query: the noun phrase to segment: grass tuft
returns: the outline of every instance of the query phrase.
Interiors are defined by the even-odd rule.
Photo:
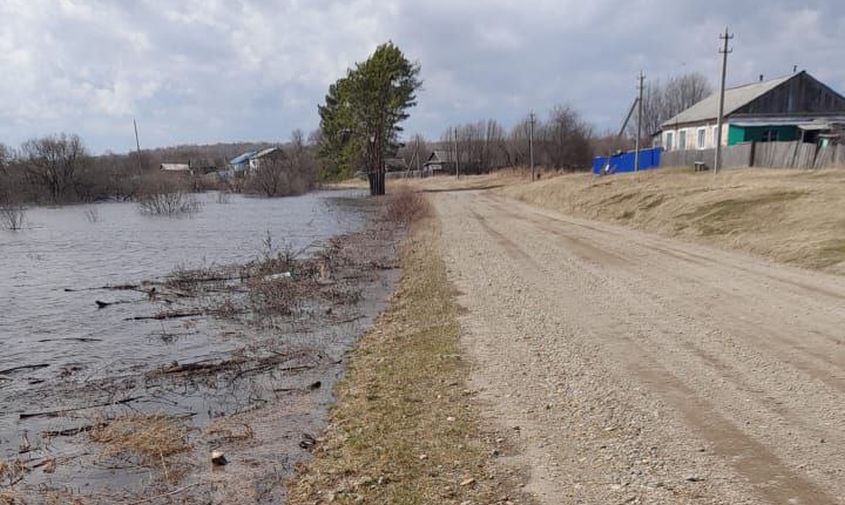
[[[133,415],[115,419],[92,430],[89,434],[92,441],[102,445],[104,449],[102,454],[103,458],[126,457],[143,466],[158,468],[164,466],[166,458],[189,451],[191,447],[188,441],[188,428],[183,420],[163,415]]]

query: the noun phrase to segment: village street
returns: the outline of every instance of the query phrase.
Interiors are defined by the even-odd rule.
[[[501,454],[501,461],[531,475],[526,488],[546,504],[685,503],[845,504],[845,279],[779,265],[745,255],[663,238],[612,225],[583,220],[544,210],[481,191],[454,191],[431,194],[441,225],[441,246],[463,310],[461,342],[472,371],[471,388],[489,426],[517,447]]]

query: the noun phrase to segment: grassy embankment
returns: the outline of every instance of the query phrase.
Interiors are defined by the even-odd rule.
[[[378,320],[376,326],[363,337],[358,348],[352,355],[347,375],[336,390],[338,402],[332,410],[329,428],[317,447],[314,460],[304,467],[299,477],[289,485],[290,504],[337,503],[427,504],[432,503],[505,503],[514,499],[515,480],[492,463],[496,443],[493,435],[484,433],[480,427],[471,392],[464,389],[469,367],[460,357],[458,311],[438,244],[437,223],[426,204],[402,250],[403,276],[386,312]]]
[[[500,194],[570,215],[612,222],[660,234],[748,252],[784,263],[845,275],[845,170],[812,171],[749,169],[726,171],[716,176],[710,173],[693,173],[687,170],[661,170],[599,178],[588,174],[566,175],[544,179],[533,184],[518,183],[496,190]]]

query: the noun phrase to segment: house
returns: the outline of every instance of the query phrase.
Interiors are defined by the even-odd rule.
[[[423,165],[425,170],[431,172],[440,172],[446,170],[453,172],[455,171],[455,157],[453,151],[443,150],[434,150]]]
[[[177,172],[190,173],[192,172],[190,164],[186,163],[162,163],[159,168],[161,171],[172,172]]]
[[[733,145],[746,142],[795,141],[826,143],[837,136],[845,122],[845,97],[819,81],[804,71],[787,76],[766,81],[757,82],[728,89],[725,93],[723,130],[721,145]],[[656,134],[655,143],[662,146],[666,151],[712,149],[716,147],[717,121],[719,106],[719,93],[714,93],[663,123],[661,131]]]
[[[232,159],[228,163],[228,170],[226,171],[229,175],[242,174],[246,172],[249,168],[250,162],[250,158],[257,153],[254,151],[249,151],[238,156]]]
[[[282,154],[283,152],[280,148],[276,147],[269,147],[254,153],[250,156],[248,160],[249,170],[253,171],[257,170],[260,166],[263,160]]]

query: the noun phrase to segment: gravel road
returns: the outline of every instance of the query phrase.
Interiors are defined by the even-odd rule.
[[[608,224],[577,219],[480,191],[456,191],[431,194],[442,225],[442,249],[462,307],[462,344],[473,365],[472,388],[490,426],[511,438],[519,449],[501,458],[531,475],[526,487],[541,503],[618,504],[626,503],[767,504],[845,504],[845,278],[790,268],[743,255],[659,237]]]

